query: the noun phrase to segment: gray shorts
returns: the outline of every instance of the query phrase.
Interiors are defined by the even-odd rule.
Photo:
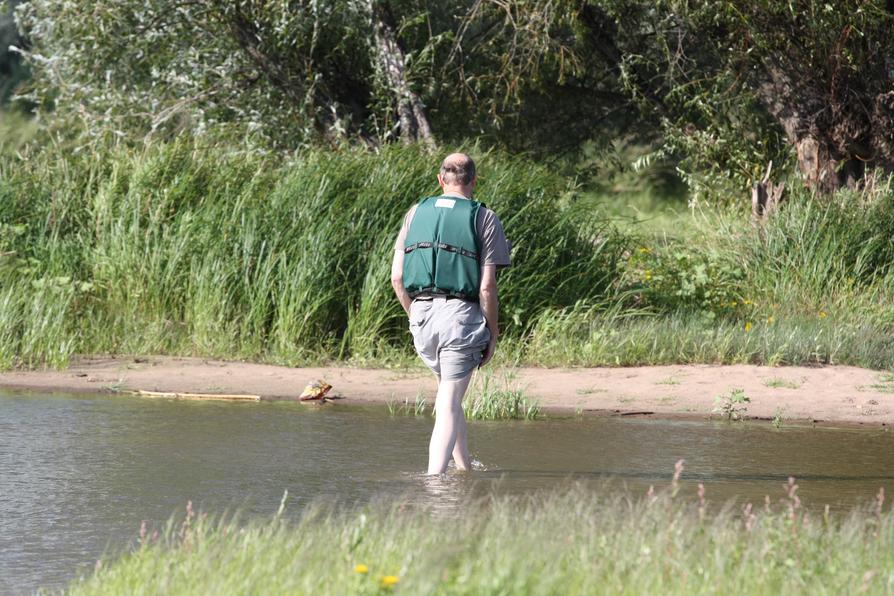
[[[412,302],[410,309],[410,330],[413,336],[416,351],[428,367],[440,378],[448,380],[458,380],[470,374],[481,361],[490,338],[490,334],[479,304],[459,299],[447,300],[439,297],[429,300],[417,299]]]

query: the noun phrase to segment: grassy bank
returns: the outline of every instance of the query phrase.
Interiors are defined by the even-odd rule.
[[[8,159],[0,167],[0,328],[0,366],[62,364],[74,352],[170,353],[253,359],[295,364],[341,358],[364,362],[404,358],[410,349],[404,316],[392,294],[389,275],[393,242],[405,211],[423,195],[436,192],[434,158],[415,149],[388,147],[378,154],[357,150],[308,152],[289,162],[185,142],[134,151],[116,150],[60,156],[45,153],[27,161]],[[514,245],[515,266],[501,277],[507,335],[519,337],[527,324],[543,307],[561,308],[581,298],[599,301],[615,280],[623,246],[597,222],[572,220],[559,206],[569,188],[567,180],[520,160],[495,154],[481,157],[480,195],[500,214]]]
[[[438,191],[432,180],[436,159],[414,148],[386,147],[381,152],[308,150],[289,160],[189,140],[140,148],[18,149],[0,154],[0,367],[64,365],[74,353],[157,353],[253,360],[295,365],[337,360],[363,365],[405,365],[415,362],[404,317],[392,294],[388,277],[392,243],[405,210],[422,195]],[[843,363],[879,368],[894,368],[894,189],[882,178],[870,189],[819,200],[791,190],[783,210],[762,226],[753,225],[745,213],[727,210],[688,211],[677,201],[671,210],[643,192],[588,196],[557,173],[517,157],[478,151],[481,173],[479,195],[500,214],[513,245],[514,265],[500,277],[504,340],[497,363],[547,365],[619,365],[699,362],[788,364]]]
[[[894,192],[889,178],[858,192],[844,191],[831,198],[813,198],[795,188],[781,211],[759,226],[744,212],[730,209],[681,211],[659,210],[655,221],[643,215],[643,228],[622,220],[629,245],[611,307],[581,303],[572,308],[544,309],[529,330],[523,356],[530,362],[545,365],[630,365],[679,363],[852,364],[884,369],[894,367],[894,243]],[[625,202],[623,195],[589,200],[589,209],[617,218],[617,207],[605,203]],[[632,203],[642,202],[635,194]]]
[[[326,507],[309,508],[294,523],[280,518],[245,525],[188,514],[172,520],[160,538],[146,532],[136,549],[116,561],[104,563],[93,576],[71,586],[71,594],[169,593],[188,594],[228,593],[367,594],[397,591],[412,594],[471,594],[816,593],[894,593],[894,514],[879,504],[847,514],[804,512],[794,485],[767,505],[724,507],[693,495],[685,498],[672,487],[656,497],[632,498],[574,487],[519,498],[493,497],[457,511],[436,511],[405,502],[339,511]]]

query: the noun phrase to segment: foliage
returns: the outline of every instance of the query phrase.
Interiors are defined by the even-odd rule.
[[[774,217],[772,223],[756,233],[745,235],[742,247],[744,258],[753,263],[751,277],[777,278],[781,281],[774,290],[775,295],[766,297],[778,302],[786,301],[795,285],[802,298],[810,298],[808,303],[817,311],[836,300],[839,293],[867,291],[891,276],[894,262],[894,245],[890,242],[894,229],[894,180],[889,178],[867,186],[861,193],[845,190],[828,199],[820,201],[803,195],[790,202],[785,209]],[[798,278],[781,279],[781,271],[798,271]],[[764,280],[754,279],[758,284],[764,285]]]
[[[174,3],[166,0],[147,2],[96,1],[90,4],[88,19],[81,3],[48,0],[26,2],[19,10],[19,19],[34,45],[27,55],[35,73],[28,98],[42,106],[51,105],[66,124],[81,123],[92,136],[102,134],[173,137],[181,132],[232,131],[234,139],[259,137],[279,147],[293,148],[316,134],[332,138],[350,129],[356,132],[366,124],[366,106],[356,104],[355,96],[369,95],[372,72],[365,38],[354,35],[365,18],[360,3],[343,0],[287,3],[235,2]]]
[[[786,365],[847,364],[876,369],[894,368],[894,347],[890,323],[878,323],[867,320],[874,312],[874,306],[862,303],[855,312],[838,311],[834,316],[779,314],[771,320],[758,320],[748,327],[749,320],[733,319],[709,319],[700,314],[682,312],[644,314],[633,311],[606,311],[597,309],[577,309],[547,310],[541,313],[523,345],[516,348],[523,356],[522,361],[533,366],[561,367],[572,366],[624,366],[678,364],[763,364],[773,366]],[[888,317],[892,316],[890,304],[878,308]],[[507,342],[502,349],[513,348],[513,343]]]
[[[522,389],[518,388],[511,374],[505,374],[498,386],[492,374],[486,371],[480,371],[475,374],[468,392],[462,404],[465,417],[471,420],[504,420],[511,419],[534,420],[540,415],[540,408],[536,401],[529,398]],[[430,412],[425,399],[420,393],[412,404],[407,397],[403,404],[392,400],[387,403],[390,416],[402,415],[407,416],[426,416]],[[430,408],[431,415],[435,415],[435,409]]]
[[[889,33],[894,19],[890,5],[880,0],[865,2],[857,0],[832,4],[818,0],[744,3],[732,0],[693,3],[668,0],[657,2],[603,0],[594,3],[593,18],[612,25],[614,49],[622,57],[621,79],[643,107],[660,117],[666,148],[684,157],[681,166],[698,198],[700,191],[712,190],[719,199],[733,189],[744,189],[760,178],[768,162],[785,163],[791,154],[786,148],[810,138],[821,148],[811,165],[799,145],[802,172],[808,179],[825,168],[824,159],[837,167],[848,163],[858,178],[864,162],[894,168],[894,96],[890,95],[894,74],[878,56],[894,56],[894,41]],[[825,188],[835,188],[834,171],[824,180],[815,181]]]
[[[14,17],[14,10],[21,0],[3,0],[0,4],[0,105],[5,106],[18,84],[28,76],[28,70],[22,62],[20,55],[9,49],[12,47],[21,48],[27,45],[20,35],[16,27]]]
[[[68,588],[73,595],[174,592],[179,594],[246,593],[385,594],[391,586],[411,594],[553,593],[572,594],[659,593],[737,593],[890,592],[894,578],[894,514],[885,509],[882,491],[873,506],[837,514],[806,509],[797,494],[798,485],[791,479],[780,499],[767,497],[766,506],[723,506],[710,500],[710,494],[675,479],[669,488],[641,498],[576,484],[521,497],[493,496],[462,504],[421,504],[404,500],[339,510],[327,504],[306,508],[294,522],[281,512],[270,520],[237,521],[191,513],[172,518],[157,539],[147,527],[136,547]]]
[[[414,403],[410,403],[409,398],[406,398],[403,404],[399,404],[396,400],[392,400],[386,403],[390,415],[393,417],[397,415],[409,416],[411,415],[416,417],[421,416],[425,416],[427,412],[428,406],[425,399],[421,393],[416,396]]]
[[[648,160],[675,163],[698,199],[708,193],[713,202],[730,202],[762,176],[771,160],[785,176],[797,153],[803,175],[815,189],[829,190],[860,179],[866,166],[894,169],[894,99],[889,64],[894,47],[889,31],[894,18],[883,0],[852,0],[834,5],[818,0],[745,3],[733,0],[693,3],[676,0],[501,1],[421,3],[416,0],[297,0],[275,4],[254,1],[189,3],[101,0],[91,3],[87,19],[81,4],[59,0],[33,0],[20,7],[19,18],[34,47],[26,54],[35,74],[27,97],[44,111],[52,107],[57,130],[80,130],[129,142],[149,137],[171,138],[183,132],[230,134],[235,141],[288,150],[316,141],[332,145],[355,140],[374,146],[398,137],[395,105],[413,93],[442,141],[478,137],[488,142],[554,159],[590,147],[607,148],[618,138],[657,147]],[[405,84],[385,75],[372,32],[378,15],[386,15],[401,56],[392,57],[405,69]]]
[[[755,363],[772,364],[847,363],[882,369],[894,367],[894,284],[889,227],[894,200],[890,183],[879,180],[859,193],[845,190],[823,201],[804,191],[792,194],[786,207],[760,227],[747,223],[739,213],[701,211],[665,221],[671,235],[633,240],[615,303],[589,304],[583,301],[571,308],[542,310],[527,336],[523,358],[530,363],[549,366],[585,365],[592,366],[684,363]],[[686,294],[683,284],[690,279],[697,292]],[[678,253],[691,256],[680,263],[674,256]],[[718,302],[704,301],[703,296],[719,296]],[[660,285],[651,277],[664,276]]]
[[[500,383],[501,387],[495,387],[493,376],[486,372],[477,374],[462,405],[465,415],[468,419],[481,420],[515,419],[532,420],[538,417],[540,410],[538,403],[525,395],[523,389],[519,388],[510,375],[505,376]]]
[[[85,126],[90,135],[111,135],[128,140],[148,136],[169,138],[183,132],[202,133],[209,130],[285,149],[320,140],[330,144],[359,138],[374,144],[396,138],[395,94],[377,68],[370,26],[374,1],[331,0],[266,3],[252,1],[187,3],[104,0],[91,3],[90,18],[83,18],[83,6],[59,0],[31,0],[18,13],[34,47],[27,55],[35,73],[27,98],[41,106],[53,106],[57,121]],[[483,132],[521,147],[534,148],[551,134],[542,125],[546,118],[565,129],[566,140],[592,137],[593,123],[615,107],[583,100],[587,90],[563,83],[568,76],[564,53],[549,59],[551,45],[534,35],[520,36],[509,24],[572,36],[568,7],[540,1],[533,13],[528,6],[512,5],[507,13],[495,3],[446,2],[436,6],[400,0],[376,2],[394,19],[397,39],[405,53],[409,85],[422,96],[442,138],[459,139]],[[527,82],[519,78],[534,64],[551,74]],[[602,70],[594,64],[588,76],[592,79]]]
[[[784,421],[785,407],[776,407],[772,418],[771,423],[775,429],[780,429],[783,425]]]
[[[4,267],[0,284],[0,314],[9,330],[0,349],[3,365],[61,363],[73,352],[167,353],[249,358],[292,363],[341,358],[398,357],[409,350],[405,318],[388,283],[392,246],[403,214],[419,197],[434,191],[434,166],[430,157],[416,148],[390,147],[377,155],[361,150],[307,152],[291,162],[183,140],[168,144],[157,143],[140,150],[100,149],[58,159],[48,150],[29,160],[12,158],[0,163],[0,225]],[[478,193],[500,216],[513,245],[513,267],[500,277],[501,296],[507,305],[503,326],[508,337],[520,337],[538,311],[546,307],[562,308],[571,297],[588,296],[595,300],[608,292],[616,277],[623,243],[594,218],[583,231],[558,206],[568,187],[563,179],[522,160],[495,153],[480,155],[481,182]]]
[[[720,395],[715,398],[715,403],[714,412],[719,413],[729,421],[738,421],[742,419],[747,411],[747,405],[751,400],[747,397],[742,389],[732,389],[728,395]]]
[[[642,246],[634,250],[627,260],[627,277],[632,288],[636,290],[635,299],[643,306],[668,311],[688,309],[704,311],[709,317],[731,313],[751,303],[740,296],[744,272],[741,264],[730,259],[730,255],[713,247],[689,247],[678,245],[651,248]]]

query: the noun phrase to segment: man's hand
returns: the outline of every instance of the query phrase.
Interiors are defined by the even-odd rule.
[[[483,367],[492,359],[494,355],[497,342],[497,337],[492,336],[488,343],[487,347],[483,353],[483,357],[481,363],[480,361],[479,367]]]

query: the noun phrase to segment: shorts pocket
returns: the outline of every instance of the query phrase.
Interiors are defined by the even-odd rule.
[[[485,323],[485,319],[482,311],[478,303],[462,301],[456,300],[457,305],[455,311],[451,313],[451,323],[455,325],[476,327]]]
[[[478,304],[474,303],[464,303],[451,313],[449,319],[444,321],[443,327],[441,332],[442,346],[452,349],[474,349],[488,344],[490,334],[486,326],[485,318]]]
[[[432,305],[432,301],[420,300],[414,300],[411,304],[409,314],[409,324],[410,328],[419,327],[423,326],[430,316]]]

